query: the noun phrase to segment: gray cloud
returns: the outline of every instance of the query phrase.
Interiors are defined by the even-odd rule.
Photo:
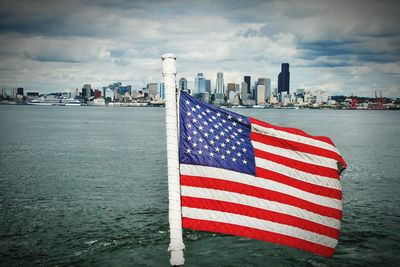
[[[43,54],[45,55],[32,54],[31,52],[27,51],[23,51],[23,55],[27,58],[33,60],[41,62],[60,62],[77,63],[81,61],[74,60],[59,54],[55,55]]]
[[[388,93],[399,96],[400,50],[400,34],[398,14],[398,4],[394,1],[325,1],[304,0],[300,1],[152,1],[105,0],[97,1],[61,1],[29,0],[16,1],[2,0],[0,4],[0,60],[1,64],[0,83],[1,87],[18,86],[48,90],[79,87],[88,82],[98,86],[119,80],[140,88],[147,82],[159,81],[161,77],[161,64],[159,59],[162,53],[170,52],[177,53],[179,74],[192,80],[197,72],[202,72],[214,82],[217,71],[224,71],[227,82],[240,82],[246,73],[256,77],[269,77],[275,85],[281,62],[290,62],[293,87],[324,88],[345,94],[349,88],[366,92],[368,86],[386,88]]]

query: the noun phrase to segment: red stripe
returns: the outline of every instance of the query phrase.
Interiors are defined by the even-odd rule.
[[[182,206],[202,209],[213,210],[243,215],[256,218],[296,227],[312,232],[327,236],[338,240],[340,234],[339,230],[310,221],[293,216],[288,215],[276,212],[239,204],[223,201],[214,200],[199,198],[182,196]]]
[[[329,158],[336,160],[346,167],[347,165],[343,158],[340,155],[333,151],[298,142],[288,140],[271,136],[261,134],[255,132],[251,132],[251,140],[257,141],[265,144],[295,151],[303,152]]]
[[[252,124],[256,124],[267,128],[271,128],[277,130],[301,136],[324,142],[331,145],[335,146],[331,139],[325,136],[313,136],[301,130],[294,128],[282,127],[273,125],[256,119],[250,117],[249,119]]]
[[[327,207],[317,204],[295,197],[285,194],[270,190],[260,188],[235,182],[222,180],[218,179],[201,177],[195,176],[191,176],[181,175],[181,185],[191,186],[196,187],[207,188],[232,192],[243,194],[260,198],[268,200],[282,203],[298,207],[321,215],[341,220],[342,215],[342,211],[334,208]]]
[[[292,178],[288,176],[265,169],[256,166],[256,176],[259,177],[274,181],[294,187],[304,191],[326,197],[334,198],[340,200],[342,199],[342,194],[341,190],[320,186],[312,184]]]
[[[266,231],[256,229],[232,224],[222,223],[204,220],[200,220],[183,217],[182,222],[183,227],[195,230],[207,231],[246,237],[259,240],[276,243],[312,252],[327,257],[331,257],[335,250],[331,248],[307,241],[301,239]]]
[[[278,163],[278,164],[282,164],[295,169],[312,174],[314,174],[332,178],[339,179],[339,175],[338,170],[309,163],[307,163],[297,160],[274,154],[258,149],[254,149],[255,156],[261,158]]]

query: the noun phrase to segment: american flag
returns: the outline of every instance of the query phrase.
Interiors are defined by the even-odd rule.
[[[347,165],[331,140],[326,137],[312,136],[298,129],[279,127],[205,103],[182,92],[179,103],[179,122],[180,134],[179,151],[182,215],[182,224],[184,228],[235,235],[286,245],[325,256],[332,256],[338,241],[342,215],[342,194],[339,174]]]

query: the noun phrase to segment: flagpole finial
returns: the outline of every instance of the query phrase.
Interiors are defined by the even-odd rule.
[[[176,60],[176,58],[177,58],[175,54],[171,53],[167,53],[163,55],[162,56],[162,60],[166,59],[167,58],[172,58]]]
[[[163,62],[163,74],[165,77],[165,74],[172,74],[176,75],[176,61],[177,57],[173,54],[172,53],[163,54],[161,58]]]

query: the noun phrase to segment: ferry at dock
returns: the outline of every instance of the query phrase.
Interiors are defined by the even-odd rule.
[[[82,102],[80,100],[71,98],[64,98],[46,97],[42,97],[40,98],[25,102],[29,105],[46,106],[81,106]]]

